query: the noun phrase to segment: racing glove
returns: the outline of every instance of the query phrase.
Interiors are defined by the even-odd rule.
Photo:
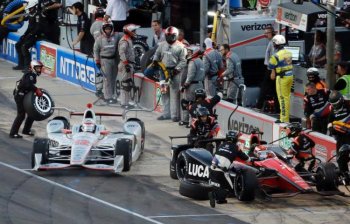
[[[100,70],[101,69],[101,65],[100,61],[97,61],[96,59],[96,67]]]
[[[36,96],[41,97],[43,94],[41,90],[42,89],[37,88],[35,91]]]

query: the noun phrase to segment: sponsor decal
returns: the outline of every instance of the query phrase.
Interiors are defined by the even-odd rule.
[[[96,91],[95,84],[95,78],[96,72],[93,60],[91,59],[87,59],[83,54],[78,54],[74,56],[72,52],[66,52],[59,48],[57,50],[57,58],[56,71],[57,77],[81,86],[84,88],[94,92]]]
[[[43,70],[42,72],[52,77],[56,77],[56,49],[45,45],[41,45],[40,48],[40,60],[43,64],[44,65]]]
[[[285,149],[289,149],[291,146],[291,142],[292,142],[290,138],[286,137],[287,135],[286,131],[283,129],[281,130],[280,131],[279,138],[282,140],[279,140],[279,143],[280,147],[284,148]]]
[[[244,31],[252,31],[263,30],[267,28],[265,27],[273,26],[273,24],[271,23],[262,24],[254,23],[255,24],[241,25],[241,30]]]
[[[0,44],[0,58],[10,61],[14,63],[18,63],[18,56],[16,50],[15,45],[18,41],[20,37],[20,35],[10,32],[7,37],[3,39],[2,44]],[[40,42],[36,42],[35,46],[31,48],[31,55],[32,59],[36,59],[37,58],[37,54],[40,44]]]
[[[205,178],[209,178],[209,167],[201,165],[189,163],[188,166],[188,174],[192,176],[196,176]]]
[[[259,128],[251,124],[247,123],[244,121],[244,117],[242,117],[242,121],[240,121],[233,119],[230,122],[229,129],[232,130],[238,131],[246,134],[250,134],[252,130],[259,130]]]
[[[83,145],[87,146],[91,143],[87,140],[80,139],[76,140],[75,140],[74,144],[77,145]]]

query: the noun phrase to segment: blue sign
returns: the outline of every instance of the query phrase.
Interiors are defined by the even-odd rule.
[[[10,61],[17,64],[18,62],[18,58],[16,50],[15,45],[18,41],[20,39],[20,35],[19,35],[15,33],[9,33],[7,37],[3,39],[2,43],[0,43],[0,58]],[[40,47],[40,42],[37,41],[35,45],[35,47],[32,47],[31,52],[32,59],[40,58],[38,54],[37,56],[37,52],[41,52],[39,51]]]
[[[65,50],[59,47],[57,48],[56,67],[56,77],[73,83],[79,85],[84,88],[91,91],[96,92],[95,83],[95,75],[96,73],[94,61],[90,58],[87,59],[86,55],[78,53],[75,53],[71,50]]]

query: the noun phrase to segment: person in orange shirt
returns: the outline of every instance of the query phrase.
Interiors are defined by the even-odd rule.
[[[309,82],[315,83],[316,87],[317,90],[326,89],[328,89],[328,86],[324,80],[319,77],[319,70],[317,68],[313,67],[312,67],[308,69],[306,74]]]

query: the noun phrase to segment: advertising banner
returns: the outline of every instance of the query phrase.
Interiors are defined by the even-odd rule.
[[[56,52],[57,52],[56,48],[51,46],[44,43],[42,43],[40,47],[40,60],[43,64],[44,65],[42,73],[48,75],[52,77],[56,77]]]
[[[19,35],[15,33],[9,33],[7,38],[3,39],[2,43],[0,45],[0,58],[2,58],[5,60],[12,62],[16,64],[18,63],[18,56],[16,50],[15,45],[18,41],[20,39],[20,35]],[[39,58],[39,54],[40,54],[38,50],[40,46],[40,42],[36,42],[35,46],[31,48],[31,55],[32,59],[36,59]]]
[[[61,48],[57,48],[56,57],[56,73],[58,78],[68,81],[81,86],[82,87],[93,92],[97,91],[96,90],[95,85],[95,76],[97,72],[95,69],[95,65],[92,58],[87,58],[87,56],[83,54],[76,52],[75,54],[70,50],[66,50]]]

